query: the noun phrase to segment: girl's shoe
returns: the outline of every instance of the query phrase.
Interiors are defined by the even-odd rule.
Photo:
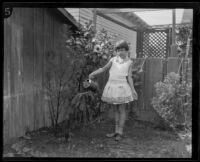
[[[105,135],[107,136],[105,137],[112,138],[110,137],[114,137],[118,134],[116,133],[110,133]]]
[[[115,137],[116,142],[117,141],[120,141],[122,139],[122,135],[121,134],[117,134]]]

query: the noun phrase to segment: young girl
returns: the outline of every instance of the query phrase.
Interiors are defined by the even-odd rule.
[[[129,54],[129,49],[128,44],[126,41],[122,40],[118,42],[117,41],[115,49],[116,51],[116,56],[110,59],[108,63],[102,68],[100,68],[89,75],[89,79],[93,79],[95,75],[101,73],[110,68],[109,73],[109,78],[102,95],[101,100],[110,104],[114,107],[115,115],[115,131],[116,132],[105,135],[108,137],[115,137],[115,140],[119,141],[122,137],[123,133],[123,130],[126,118],[126,104],[132,101],[137,99],[137,94],[135,90],[133,85],[132,74],[132,60],[130,60],[128,56]]]

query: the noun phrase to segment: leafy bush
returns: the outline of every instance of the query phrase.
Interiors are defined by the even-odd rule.
[[[100,94],[96,91],[91,90],[91,87],[85,88],[84,85],[88,82],[84,82],[88,79],[89,74],[100,67],[104,66],[107,62],[114,54],[114,47],[116,35],[112,35],[108,33],[105,29],[100,30],[95,33],[94,30],[94,26],[91,21],[87,23],[86,22],[85,26],[81,26],[81,30],[77,31],[75,35],[71,35],[66,41],[66,47],[73,49],[78,57],[80,54],[79,60],[82,60],[83,64],[78,68],[74,71],[76,75],[78,83],[77,85],[78,89],[75,94],[72,98],[70,104],[70,108],[72,109],[71,114],[71,119],[77,123],[81,124],[85,124],[92,121],[100,115],[102,111],[101,106]],[[76,52],[78,50],[79,55]]]
[[[176,129],[181,127],[186,128],[190,128],[191,126],[191,87],[192,87],[191,83],[187,83],[184,81],[180,82],[180,75],[173,72],[170,72],[165,78],[163,82],[158,82],[155,84],[156,96],[152,98],[152,103],[155,110],[160,114],[163,119],[165,119],[170,126]]]
[[[71,103],[71,107],[72,106],[74,111],[73,112],[73,116],[77,124],[78,123],[83,123],[84,125],[87,124],[92,121],[97,117],[99,116],[101,112],[98,111],[100,111],[100,107],[101,103],[100,104],[100,99],[97,94],[91,91],[85,91],[87,92],[78,93],[73,99]]]

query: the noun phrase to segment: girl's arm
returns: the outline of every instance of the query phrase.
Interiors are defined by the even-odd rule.
[[[103,72],[109,68],[111,67],[112,63],[111,59],[104,67],[98,69],[90,74],[89,75],[89,79],[93,79],[95,75],[99,74]]]
[[[133,97],[135,96],[137,99],[138,97],[133,84],[132,73],[132,69],[133,63],[132,61],[129,67],[128,76],[128,82],[130,86],[132,91]]]

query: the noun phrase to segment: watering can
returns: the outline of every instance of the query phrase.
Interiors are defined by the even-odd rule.
[[[93,91],[94,92],[98,92],[99,90],[99,86],[97,82],[90,79],[87,79],[87,80],[83,82],[83,85],[84,89]]]

